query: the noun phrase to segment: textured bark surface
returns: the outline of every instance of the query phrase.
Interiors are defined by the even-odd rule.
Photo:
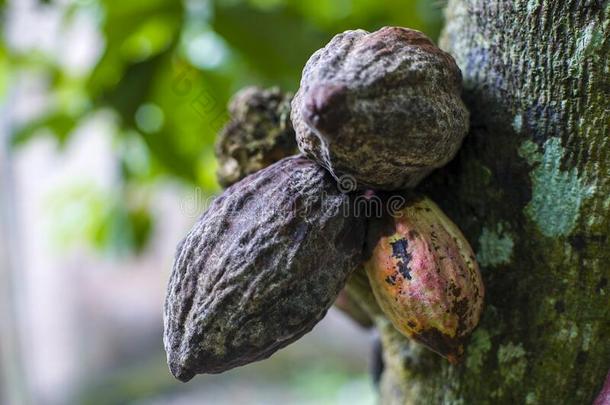
[[[452,366],[439,357],[406,343],[381,325],[387,369],[382,378],[382,399],[383,403],[530,404],[589,404],[596,398],[610,366],[610,242],[609,238],[610,220],[610,65],[610,5],[609,1],[541,0],[518,1],[450,0],[447,11],[447,25],[440,45],[455,57],[464,77],[465,100],[471,111],[471,129],[457,158],[447,167],[427,180],[423,187],[465,233],[477,253],[486,287],[486,306],[481,324],[474,334],[462,365]]]

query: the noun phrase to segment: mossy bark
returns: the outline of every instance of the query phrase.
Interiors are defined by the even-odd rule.
[[[477,252],[487,290],[485,314],[469,345],[464,363],[454,367],[436,355],[406,342],[379,318],[387,366],[381,381],[382,403],[545,404],[588,404],[595,398],[610,367],[610,190],[610,1],[577,0],[450,0],[446,11],[447,23],[440,45],[454,55],[464,75],[464,97],[472,113],[470,133],[458,157],[449,166],[424,182],[423,188],[463,230]]]

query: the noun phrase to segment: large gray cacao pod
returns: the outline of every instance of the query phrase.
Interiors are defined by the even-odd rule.
[[[351,215],[348,195],[340,193],[333,178],[316,164],[302,157],[288,157],[236,183],[213,202],[178,248],[165,302],[164,339],[170,370],[176,378],[186,382],[198,373],[217,373],[267,357],[307,333],[326,313],[353,270],[361,264],[365,232],[365,220]]]
[[[325,167],[338,179],[348,175],[357,181],[357,187],[363,189],[394,190],[414,187],[431,172],[449,162],[457,152],[468,129],[468,112],[460,97],[461,89],[461,72],[452,57],[438,48],[421,32],[401,27],[385,27],[372,33],[363,30],[347,31],[334,37],[328,45],[314,53],[304,68],[300,87],[292,102],[291,115],[300,151]]]

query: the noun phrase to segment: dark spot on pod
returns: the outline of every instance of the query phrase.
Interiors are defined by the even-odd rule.
[[[454,284],[451,284],[449,288],[450,293],[455,297],[459,297],[461,293],[461,288]]]
[[[456,331],[456,335],[461,336],[467,328],[466,320],[470,309],[467,298],[463,298],[455,303],[451,311],[458,316],[458,326]]]
[[[406,279],[411,280],[412,278],[410,271],[409,264],[412,257],[410,253],[408,253],[408,241],[403,238],[391,243],[392,249],[392,256],[398,260],[397,265],[398,270],[402,276]]]
[[[386,277],[385,281],[389,284],[394,285],[396,284],[396,275],[394,275]]]

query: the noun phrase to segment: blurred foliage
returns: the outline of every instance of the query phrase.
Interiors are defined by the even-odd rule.
[[[440,29],[442,3],[437,0],[330,0],[308,1],[284,0],[153,0],[143,1],[105,0],[81,0],[70,2],[39,1],[33,5],[43,10],[52,9],[61,11],[63,27],[68,28],[82,17],[94,25],[101,40],[100,55],[88,69],[73,69],[56,55],[34,47],[23,49],[7,44],[6,37],[0,47],[0,94],[4,93],[12,75],[30,72],[44,76],[48,85],[49,104],[40,115],[15,127],[12,139],[16,148],[41,134],[52,133],[60,147],[67,144],[77,128],[97,111],[111,111],[116,115],[118,124],[112,136],[116,145],[116,157],[121,175],[110,200],[95,202],[79,193],[67,193],[63,203],[70,206],[72,198],[82,201],[81,236],[101,250],[112,249],[125,242],[125,235],[131,235],[129,246],[136,253],[144,248],[154,224],[148,206],[142,205],[133,210],[128,190],[162,179],[173,178],[212,194],[218,191],[214,173],[213,142],[216,134],[228,118],[225,105],[233,92],[248,84],[271,85],[278,84],[288,91],[297,89],[302,67],[312,52],[324,45],[333,35],[347,29],[361,28],[373,30],[385,25],[399,25],[420,29],[436,40]],[[2,19],[8,19],[11,14],[3,10]],[[71,43],[62,43],[60,47],[70,47]]]
[[[141,361],[137,361],[117,371],[99,376],[94,380],[85,382],[73,403],[88,405],[158,403],[168,404],[175,403],[242,403],[244,398],[248,398],[248,404],[283,403],[294,404],[334,404],[367,405],[375,403],[375,388],[367,375],[352,364],[346,363],[345,359],[330,352],[320,357],[308,355],[300,356],[287,350],[274,356],[275,361],[255,363],[234,369],[220,375],[198,376],[193,385],[186,388],[169,374],[164,366],[166,354],[160,353]]]
[[[93,182],[78,183],[56,189],[48,199],[48,206],[49,216],[54,219],[50,222],[53,226],[52,233],[55,237],[57,243],[64,246],[71,246],[79,243],[83,238],[95,248],[116,256],[132,253],[139,253],[143,251],[152,227],[152,217],[146,205],[126,204],[122,197],[128,193],[123,190],[110,192],[96,188]]]

